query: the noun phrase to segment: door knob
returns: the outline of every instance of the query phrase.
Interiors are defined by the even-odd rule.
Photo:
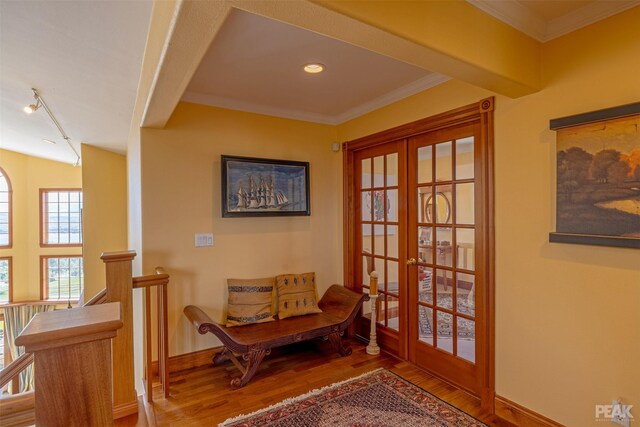
[[[409,265],[413,265],[417,264],[417,262],[415,258],[409,258],[411,259],[407,260],[406,264]]]

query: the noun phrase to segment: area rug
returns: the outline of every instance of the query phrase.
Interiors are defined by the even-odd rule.
[[[459,427],[486,426],[485,424],[439,399],[415,385],[385,369],[379,369],[360,376],[316,390],[301,396],[286,400],[270,407],[253,413],[226,420],[218,427],[330,427],[409,427],[454,426]]]

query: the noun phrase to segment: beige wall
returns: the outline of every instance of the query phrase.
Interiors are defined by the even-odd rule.
[[[13,193],[13,247],[9,249],[0,249],[0,256],[11,256],[13,271],[13,301],[40,300],[40,255],[82,255],[82,247],[40,248],[39,188],[82,188],[82,173],[81,168],[58,162],[25,155],[10,151],[0,149],[0,165],[6,172],[11,182]]]
[[[498,394],[569,426],[599,425],[594,419],[594,404],[608,404],[618,396],[635,407],[632,413],[638,418],[640,405],[640,256],[638,250],[548,243],[548,233],[554,229],[555,165],[555,133],[549,130],[550,119],[639,101],[640,92],[640,7],[546,44],[544,50],[545,89],[536,94],[513,100],[500,96],[496,98],[495,121],[496,263],[496,388]],[[348,140],[477,101],[491,93],[457,81],[452,81],[338,127],[339,140]]]
[[[197,334],[182,313],[184,306],[197,303],[216,320],[221,320],[226,300],[226,278],[258,278],[282,273],[316,271],[321,294],[331,284],[341,282],[342,275],[340,190],[341,186],[341,155],[330,150],[335,138],[335,127],[232,111],[181,102],[166,128],[161,130],[143,129],[141,134],[142,180],[142,220],[143,270],[147,275],[158,265],[165,267],[171,276],[169,288],[169,343],[171,355],[186,353],[219,344],[214,338]],[[222,218],[220,202],[220,154],[310,161],[311,217]],[[215,247],[194,248],[194,233],[214,233]]]
[[[127,250],[127,189],[126,156],[104,150],[82,143],[82,151],[83,211],[83,242],[85,289],[85,301],[106,287],[105,268],[100,256],[103,252]]]

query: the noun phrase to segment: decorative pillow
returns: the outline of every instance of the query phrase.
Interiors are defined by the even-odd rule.
[[[226,325],[227,327],[266,322],[274,320],[273,299],[275,280],[274,276],[269,278],[255,279],[227,279],[229,297],[228,298],[228,309]]]
[[[278,315],[280,319],[290,317],[323,312],[318,307],[318,298],[315,281],[315,272],[295,275],[294,274],[280,275],[276,277],[276,283],[278,295]]]

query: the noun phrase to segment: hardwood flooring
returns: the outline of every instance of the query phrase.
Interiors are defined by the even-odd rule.
[[[155,400],[152,405],[140,402],[138,415],[117,420],[115,425],[128,427],[159,426],[214,426],[230,417],[249,413],[327,385],[350,378],[381,367],[388,369],[475,417],[492,426],[504,427],[513,425],[502,420],[482,414],[479,400],[406,362],[384,353],[378,356],[367,355],[363,344],[353,340],[347,342],[353,347],[353,355],[344,358],[334,353],[327,342],[306,342],[278,349],[262,363],[257,374],[247,386],[233,391],[229,385],[230,381],[240,373],[230,362],[216,367],[208,365],[170,374],[171,396],[166,399],[161,397],[161,392],[154,393]]]

